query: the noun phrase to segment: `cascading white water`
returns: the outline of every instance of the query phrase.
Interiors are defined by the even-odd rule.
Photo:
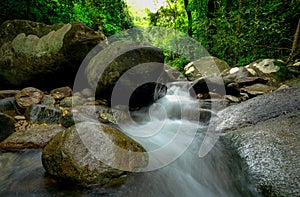
[[[199,121],[201,107],[199,100],[191,98],[188,91],[189,84],[186,81],[169,84],[167,95],[159,100],[148,108],[132,114],[137,123],[133,125],[127,125],[123,127],[127,134],[143,145],[150,154],[150,162],[151,160],[151,152],[159,152],[153,156],[154,165],[161,165],[159,169],[157,166],[150,166],[151,170],[157,167],[154,171],[140,173],[130,181],[132,185],[124,196],[147,196],[151,197],[162,196],[172,196],[176,197],[189,196],[193,197],[197,196],[201,196],[205,197],[210,196],[226,196],[230,197],[239,196],[253,196],[253,194],[245,183],[245,179],[239,170],[238,164],[232,163],[232,154],[224,149],[221,143],[217,143],[210,153],[201,159],[198,155],[199,149],[205,135],[208,126]]]
[[[143,172],[134,172],[126,178],[128,178],[122,186],[108,189],[101,188],[85,189],[75,188],[67,183],[62,186],[60,182],[51,183],[51,179],[48,179],[43,175],[44,171],[41,164],[39,151],[18,153],[4,153],[0,154],[0,175],[5,178],[0,179],[0,195],[19,195],[24,194],[28,196],[33,196],[37,194],[41,196],[122,196],[134,197],[138,196],[149,197],[158,197],[162,196],[179,197],[209,197],[224,197],[257,196],[246,180],[245,176],[240,168],[240,164],[234,154],[219,141],[209,153],[205,157],[201,158],[197,155],[208,126],[199,122],[199,114],[202,109],[199,100],[194,99],[189,96],[187,83],[168,84],[168,94],[149,107],[136,112],[131,113],[133,121],[129,124],[120,125],[120,128],[127,134],[143,145],[150,155],[150,162],[147,168],[140,170]],[[21,192],[17,192],[16,188],[22,188]]]

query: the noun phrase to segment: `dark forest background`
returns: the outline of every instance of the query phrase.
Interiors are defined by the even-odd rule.
[[[119,32],[136,26],[138,20],[139,24],[166,27],[178,30],[194,38],[206,48],[210,54],[226,61],[232,66],[242,66],[259,59],[270,58],[282,59],[288,64],[297,61],[300,57],[300,48],[298,40],[300,25],[300,0],[274,0],[270,1],[266,0],[239,0],[235,1],[227,0],[167,0],[167,4],[156,11],[158,12],[153,13],[146,9],[147,17],[143,19],[133,16],[130,12],[126,1],[121,0],[20,0],[2,0],[0,4],[0,23],[13,19],[25,19],[50,24],[76,22],[82,22],[97,31],[101,31],[107,36],[115,34]],[[166,56],[166,61],[182,69],[182,66],[189,61],[169,51],[164,51]]]

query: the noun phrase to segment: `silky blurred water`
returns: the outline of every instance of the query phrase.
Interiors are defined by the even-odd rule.
[[[246,176],[241,167],[239,159],[234,152],[219,140],[215,146],[205,157],[201,158],[198,155],[199,149],[209,125],[199,123],[199,110],[201,106],[198,101],[191,98],[184,92],[185,88],[175,85],[169,88],[168,94],[150,107],[131,114],[135,125],[121,125],[125,132],[143,145],[147,151],[152,152],[165,148],[163,154],[156,154],[153,158],[164,162],[161,167],[152,169],[145,172],[136,172],[128,175],[125,183],[111,188],[104,188],[95,186],[88,188],[83,188],[71,183],[56,180],[46,174],[41,162],[41,150],[9,153],[0,152],[0,196],[125,196],[134,197],[138,196],[149,197],[158,197],[162,196],[175,197],[224,197],[257,196],[253,188],[248,182]],[[154,161],[152,165],[158,165]],[[156,157],[166,157],[164,158],[154,158]]]

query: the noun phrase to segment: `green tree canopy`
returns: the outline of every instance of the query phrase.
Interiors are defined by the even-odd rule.
[[[2,0],[0,3],[0,24],[7,20],[16,19],[23,19],[46,23],[47,24],[78,22],[82,22],[94,29],[102,31],[108,36],[120,31],[130,28],[133,24],[128,12],[127,3],[123,0],[113,0],[109,1],[105,0],[30,0],[26,1],[22,0]]]
[[[238,65],[239,66],[244,65],[256,60],[264,58],[276,58],[286,60],[291,52],[295,33],[300,15],[300,1],[296,1],[292,0],[288,1],[277,0],[271,1],[260,0],[252,1],[238,0],[240,1],[202,0],[167,0],[168,4],[160,9],[155,13],[148,12],[149,21],[149,25],[168,27],[179,30],[191,36],[202,44],[208,50],[210,54],[225,60],[232,66]],[[297,44],[293,58],[299,58],[299,54],[300,46]]]

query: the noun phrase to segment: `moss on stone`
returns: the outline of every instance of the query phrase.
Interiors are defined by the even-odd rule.
[[[65,34],[71,29],[72,25],[71,24],[67,24],[62,27],[56,31],[52,31],[50,32],[46,35],[40,38],[38,36],[34,35],[28,35],[27,37],[25,33],[21,33],[16,36],[16,37],[12,42],[12,46],[15,51],[19,53],[24,54],[27,56],[30,56],[41,57],[45,55],[50,56],[60,51],[60,50],[63,46],[63,42]]]

